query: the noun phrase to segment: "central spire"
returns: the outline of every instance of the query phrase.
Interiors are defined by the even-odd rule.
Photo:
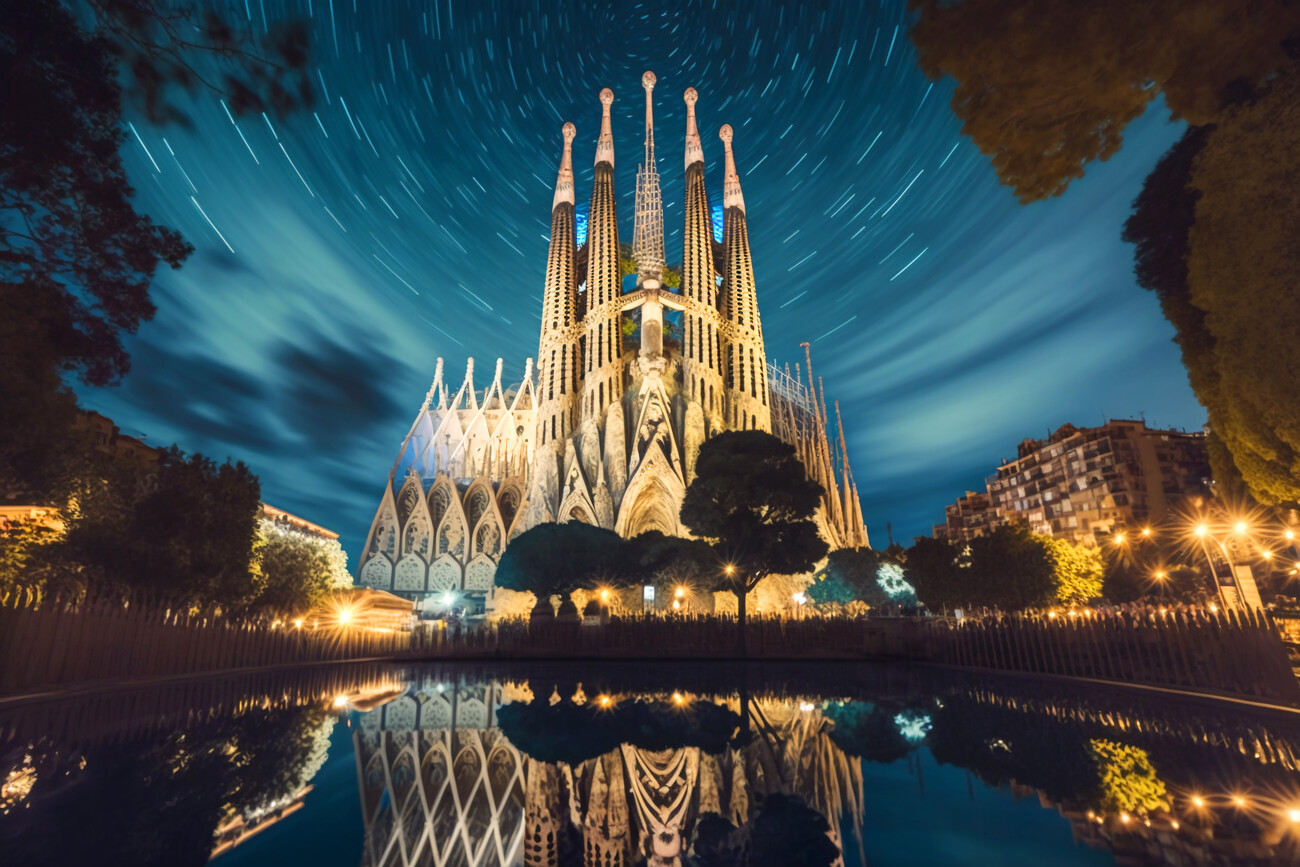
[[[633,245],[633,256],[637,264],[639,278],[641,282],[660,279],[665,261],[662,197],[654,149],[652,94],[657,79],[653,72],[647,70],[641,78],[646,97],[645,163],[638,169],[637,180]]]
[[[731,125],[723,125],[719,132],[719,138],[723,141],[725,150],[724,201],[724,209],[737,208],[743,213],[745,209],[745,205],[734,158],[732,147],[733,131]]]
[[[614,165],[614,149],[612,136],[610,111],[614,96],[613,91],[606,87],[600,91],[600,100],[603,106],[601,130],[596,149],[595,165],[605,162],[612,166]]]

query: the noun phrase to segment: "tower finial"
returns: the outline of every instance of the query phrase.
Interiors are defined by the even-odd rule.
[[[701,142],[698,131],[695,114],[695,105],[698,99],[697,91],[693,88],[688,88],[684,94],[684,100],[687,106],[687,117],[685,155],[685,165],[687,169],[696,162],[703,162],[704,158]]]
[[[576,127],[571,123],[567,122],[561,127],[564,141],[562,158],[558,175],[556,188],[553,200],[553,209],[563,202],[575,205],[574,178],[572,167],[572,142],[576,135]]]
[[[611,127],[610,107],[614,98],[613,91],[606,87],[600,93],[600,100],[603,106],[601,130],[596,149],[595,164],[606,162],[614,166],[614,150]]]
[[[653,128],[652,99],[651,95],[657,80],[655,74],[651,71],[646,71],[642,77],[642,85],[646,92],[646,126],[648,136]]]
[[[724,203],[724,209],[736,207],[744,214],[745,206],[734,158],[732,146],[733,132],[731,125],[727,124],[722,126],[719,132],[719,138],[723,141],[725,150]]]

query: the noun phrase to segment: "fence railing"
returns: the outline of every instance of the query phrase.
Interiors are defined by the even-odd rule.
[[[948,626],[937,660],[948,664],[1226,693],[1300,706],[1300,688],[1278,630],[1264,612],[1194,612],[1169,610],[1137,612],[1003,615]]]
[[[410,648],[409,632],[298,627],[268,618],[243,619],[220,616],[212,613],[192,614],[174,603],[109,594],[89,597],[43,597],[16,591],[0,601],[0,693],[13,693],[73,683],[124,678],[140,679],[307,662],[366,659],[404,655]]]
[[[128,600],[121,597],[44,599],[17,594],[0,600],[0,693],[14,693],[88,681],[153,678],[312,662],[369,659],[740,659],[736,619],[713,615],[615,617],[596,626],[558,620],[514,620],[456,626],[422,624],[412,631],[298,627],[266,618],[244,619],[188,613],[160,600]],[[1277,629],[1262,612],[1086,612],[1069,615],[997,615],[959,621],[903,618],[749,618],[745,631],[745,658],[779,660],[900,660],[1101,680],[1234,695],[1300,706],[1300,689]]]

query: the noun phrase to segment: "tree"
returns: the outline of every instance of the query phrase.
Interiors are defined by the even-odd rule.
[[[768,575],[808,573],[828,550],[811,519],[823,493],[822,486],[807,477],[793,447],[762,431],[728,431],[709,439],[701,446],[696,463],[696,477],[686,491],[680,514],[682,523],[695,535],[708,541],[724,566],[715,589],[734,592],[738,600],[739,644],[743,655],[747,595]]]
[[[98,580],[175,595],[184,595],[238,609],[251,603],[255,589],[250,572],[261,490],[256,476],[242,463],[220,465],[201,455],[187,456],[174,446],[149,473],[105,458],[77,494],[60,556],[90,581]]]
[[[581,588],[592,589],[602,580],[617,581],[623,568],[624,542],[615,532],[577,521],[564,523],[543,523],[529,529],[510,542],[498,565],[495,580],[497,586],[521,592],[532,592],[541,602],[556,594],[569,600],[573,591]]]
[[[826,565],[815,577],[806,592],[810,599],[817,604],[834,603],[845,604],[859,600],[874,608],[887,602],[887,595],[877,581],[878,555],[869,548],[856,549],[840,549],[829,553]]]
[[[1090,547],[1081,544],[1075,545],[1063,539],[1043,537],[1052,566],[1055,589],[1055,601],[1066,604],[1082,604],[1101,595],[1104,568],[1100,551],[1096,546]]]
[[[959,549],[941,540],[922,537],[907,551],[904,569],[905,578],[914,587],[921,602],[931,609],[941,611],[960,606],[972,600],[968,592],[969,579],[968,561],[962,557]]]
[[[627,585],[640,584],[652,584],[657,590],[670,592],[679,585],[697,588],[711,586],[718,570],[718,562],[712,548],[702,540],[670,536],[652,530],[625,541],[619,569],[619,582]]]
[[[1025,203],[1061,193],[1091,159],[1105,159],[1120,148],[1122,130],[1159,93],[1175,116],[1193,125],[1148,178],[1123,235],[1136,244],[1138,283],[1157,293],[1166,316],[1174,326],[1192,387],[1209,416],[1214,477],[1228,490],[1244,486],[1257,502],[1272,504],[1300,501],[1300,414],[1293,399],[1300,349],[1292,338],[1300,319],[1293,278],[1300,263],[1300,231],[1295,228],[1294,180],[1300,160],[1300,68],[1300,4],[1276,0],[1256,0],[1246,8],[1234,0],[1103,0],[1082,4],[1061,0],[911,0],[920,17],[912,33],[926,74],[957,78],[953,107],[976,146],[991,156],[999,176]]]
[[[254,603],[257,607],[281,612],[304,611],[319,604],[333,591],[350,587],[352,583],[347,567],[347,557],[338,540],[312,537],[296,531],[283,529],[270,520],[260,520],[258,526],[254,568],[256,575],[257,595]]]
[[[775,793],[764,799],[751,826],[751,847],[749,863],[754,867],[828,867],[836,862],[840,855],[838,848],[829,836],[830,827],[826,818],[797,796]]]
[[[1109,159],[1121,146],[1123,129],[1160,95],[1176,117],[1198,125],[1214,121],[1226,104],[1258,87],[1292,64],[1291,41],[1300,26],[1300,8],[1283,0],[1258,0],[1245,11],[1238,0],[1156,0],[1140,3],[1123,0],[1097,0],[1083,4],[1067,0],[909,0],[918,17],[911,32],[922,70],[934,80],[948,74],[958,81],[951,104],[966,133],[983,153],[990,155],[999,178],[1026,203],[1061,194],[1092,159]]]
[[[1054,565],[1044,538],[1017,524],[1009,524],[996,528],[993,532],[970,541],[971,561],[969,581],[972,602],[1005,610],[1016,610],[1048,604],[1055,600]]]

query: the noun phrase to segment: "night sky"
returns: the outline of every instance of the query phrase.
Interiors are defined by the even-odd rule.
[[[499,355],[513,381],[536,351],[552,195],[565,120],[578,126],[574,155],[580,205],[589,198],[602,87],[612,87],[621,239],[631,242],[635,171],[642,154],[643,70],[656,72],[656,129],[670,263],[681,261],[684,89],[695,86],[713,204],[721,204],[723,122],[733,125],[769,359],[794,363],[811,340],[815,370],[844,413],[851,459],[874,544],[926,533],[963,489],[977,489],[1018,441],[1070,421],[1083,426],[1143,413],[1150,424],[1193,428],[1204,422],[1154,297],[1136,286],[1120,227],[1144,177],[1181,132],[1159,103],[1128,129],[1122,151],[1053,201],[1022,207],[966,138],[949,108],[953,82],[925,80],[906,35],[905,2],[736,4],[740,14],[710,3],[490,3],[485,0],[245,0],[254,28],[291,16],[311,17],[318,85],[315,108],[286,118],[230,117],[216,92],[195,94],[191,127],[157,128],[135,118],[123,151],[141,209],[182,232],[197,250],[180,271],[161,274],[152,287],[159,315],[128,343],[135,367],[120,388],[82,392],[82,402],[152,442],[245,461],[262,477],[263,499],[338,531],[355,561],[397,450],[426,392],[439,355],[455,383],[472,355],[483,388]]]

